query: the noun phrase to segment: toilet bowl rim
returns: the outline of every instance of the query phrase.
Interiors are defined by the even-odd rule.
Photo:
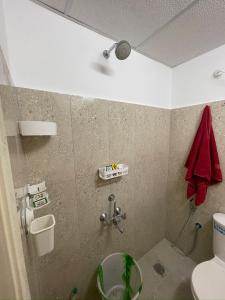
[[[193,277],[194,273],[199,266],[206,263],[214,263],[225,269],[225,262],[218,257],[216,256],[215,255],[212,259],[202,262],[195,266],[194,270],[192,271],[191,280],[191,288],[192,294],[194,298],[194,300],[199,300],[199,299],[195,290],[193,283],[194,282]]]

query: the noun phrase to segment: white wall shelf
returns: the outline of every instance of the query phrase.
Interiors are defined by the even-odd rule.
[[[57,125],[55,122],[39,121],[19,121],[19,131],[22,136],[53,136],[57,135]]]
[[[104,180],[108,180],[114,178],[120,177],[128,174],[128,165],[122,164],[118,164],[118,165],[117,169],[113,170],[111,169],[106,166],[101,168],[99,168],[99,177]]]

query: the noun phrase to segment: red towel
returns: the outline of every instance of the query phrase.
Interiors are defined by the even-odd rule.
[[[196,194],[195,203],[197,206],[203,203],[205,199],[207,192],[208,186],[222,181],[222,175],[220,167],[218,154],[212,124],[212,120],[210,107],[207,105],[204,109],[201,121],[192,145],[189,155],[185,164],[187,171],[185,179],[188,183],[187,192],[187,198],[189,198],[195,194]]]

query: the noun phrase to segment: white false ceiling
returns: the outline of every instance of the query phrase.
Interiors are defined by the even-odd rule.
[[[34,2],[39,2],[56,10],[75,21],[87,26],[92,29],[115,40],[125,39],[129,41],[133,48],[147,56],[163,63],[169,66],[173,67],[193,58],[203,53],[225,44],[225,0],[122,0],[42,0]]]

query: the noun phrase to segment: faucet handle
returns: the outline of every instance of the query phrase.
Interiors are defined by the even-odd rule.
[[[99,216],[101,217],[99,218],[101,222],[106,222],[108,217],[107,213],[103,213]]]
[[[116,207],[115,209],[115,213],[116,215],[120,215],[122,210],[121,209],[120,207]]]

